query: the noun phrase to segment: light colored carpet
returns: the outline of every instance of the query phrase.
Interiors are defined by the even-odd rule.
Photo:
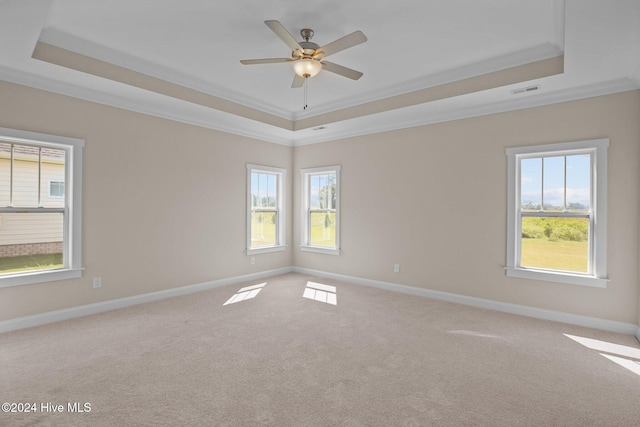
[[[289,274],[257,282],[236,285],[39,327],[0,335],[0,399],[4,402],[36,402],[37,413],[0,413],[0,426],[64,425],[119,426],[203,425],[236,426],[623,426],[640,425],[640,376],[587,347],[564,334],[616,344],[609,355],[624,348],[627,362],[640,366],[640,346],[633,337],[533,319],[296,274]],[[308,280],[336,287],[336,306],[302,297]],[[268,282],[254,297],[223,306],[241,287]],[[90,403],[91,412],[68,413],[68,402]],[[64,405],[64,413],[42,413],[40,405],[47,402]]]

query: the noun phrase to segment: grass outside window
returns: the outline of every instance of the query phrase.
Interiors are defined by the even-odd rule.
[[[61,252],[56,254],[45,254],[22,256],[4,257],[0,258],[0,274],[4,274],[27,271],[34,271],[58,269],[63,267],[63,256]]]
[[[277,220],[277,216],[276,212],[251,212],[251,248],[270,246],[273,246],[277,244],[277,229],[276,224]]]
[[[521,257],[521,266],[526,267],[582,273],[589,273],[588,261],[589,257],[589,249],[588,234],[589,220],[585,218],[556,218],[526,217],[522,220]]]
[[[314,212],[310,214],[310,223],[311,229],[310,244],[323,247],[336,247],[336,216],[335,212],[325,213],[316,213]]]

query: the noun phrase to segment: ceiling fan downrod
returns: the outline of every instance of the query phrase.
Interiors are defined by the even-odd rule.
[[[304,103],[303,110],[307,110],[308,109],[307,96],[307,85],[308,77],[305,76],[304,83]]]

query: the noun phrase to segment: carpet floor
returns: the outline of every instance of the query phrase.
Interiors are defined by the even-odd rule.
[[[0,412],[0,426],[11,426],[385,426],[640,426],[640,346],[635,337],[502,313],[293,273],[254,282],[235,285],[0,335],[0,401],[15,404],[8,412]]]

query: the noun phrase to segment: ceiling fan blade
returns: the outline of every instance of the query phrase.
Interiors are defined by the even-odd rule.
[[[318,50],[322,51],[324,57],[331,55],[361,43],[367,41],[367,37],[359,30],[352,33],[327,44],[319,48]]]
[[[358,80],[364,73],[333,63],[324,61],[322,62],[323,68],[321,69],[331,72],[335,73],[354,80]]]
[[[301,46],[279,21],[275,20],[266,20],[265,23],[274,33],[290,47],[292,51],[301,51],[303,50]]]
[[[277,63],[290,62],[294,60],[291,58],[266,58],[264,59],[257,59],[241,60],[240,62],[245,65],[266,64],[273,63]]]
[[[297,74],[295,74],[294,77],[291,87],[294,88],[299,88],[303,86],[305,81],[305,78],[300,76]]]

